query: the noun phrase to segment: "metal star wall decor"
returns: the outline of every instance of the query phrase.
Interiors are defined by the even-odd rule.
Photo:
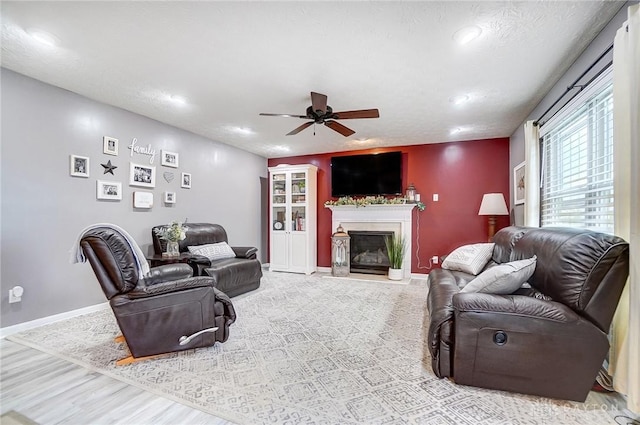
[[[102,164],[100,165],[104,167],[104,173],[102,174],[112,173],[110,174],[114,175],[113,169],[114,170],[118,167],[111,164],[111,163],[110,159],[107,163],[108,164]]]

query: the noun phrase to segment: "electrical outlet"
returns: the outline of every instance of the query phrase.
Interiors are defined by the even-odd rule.
[[[21,297],[24,293],[24,289],[20,286],[15,286],[15,287],[9,290],[9,303],[16,303],[21,302]]]
[[[433,256],[431,259],[433,264],[438,264],[439,260],[439,257],[437,256]]]
[[[9,291],[9,303],[16,303],[21,301],[21,297],[19,297],[15,296],[13,291],[11,288]]]

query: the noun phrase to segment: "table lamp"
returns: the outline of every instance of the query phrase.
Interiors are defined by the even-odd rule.
[[[485,215],[489,216],[488,220],[489,222],[488,241],[490,242],[495,233],[496,215],[507,215],[509,214],[504,197],[502,193],[489,193],[483,195],[483,197],[478,215]]]

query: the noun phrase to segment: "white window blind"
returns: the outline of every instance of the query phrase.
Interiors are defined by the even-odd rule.
[[[541,148],[543,160],[542,167],[541,202],[541,226],[554,226],[586,228],[613,234],[614,213],[613,170],[613,93],[610,76],[589,89],[587,96],[582,96],[570,105],[571,110],[563,111],[562,118],[550,122],[551,126],[544,129]]]

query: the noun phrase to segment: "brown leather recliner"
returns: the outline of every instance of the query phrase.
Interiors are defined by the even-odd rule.
[[[257,247],[242,247],[230,246],[235,254],[235,258],[227,258],[210,261],[207,257],[192,254],[188,262],[194,270],[194,274],[200,276],[209,276],[213,278],[215,287],[231,297],[257,289],[260,285],[260,280],[263,274],[261,264],[257,257]],[[179,242],[179,249],[181,253],[189,254],[188,247],[223,242],[228,242],[227,234],[222,225],[206,223],[186,223],[186,238]],[[165,251],[167,242],[159,237],[157,231],[164,226],[155,226],[152,230],[152,237],[155,254],[160,255]]]
[[[235,310],[228,296],[214,287],[214,279],[209,277],[194,277],[191,267],[186,264],[172,264],[151,268],[148,276],[140,276],[131,246],[120,232],[108,227],[98,227],[86,232],[81,239],[80,246],[91,265],[115,316],[131,354],[135,358],[214,345],[218,341],[225,342],[229,335],[229,326],[236,320]]]
[[[562,228],[529,228],[512,226],[499,231],[494,238],[493,263],[503,263],[537,256],[536,269],[528,282],[532,288],[521,288],[509,296],[484,293],[458,293],[474,276],[458,271],[435,269],[429,275],[428,313],[429,324],[428,339],[433,371],[439,377],[449,377],[459,384],[579,401],[585,400],[605,359],[609,347],[608,334],[610,324],[628,275],[629,265],[629,245],[621,238],[593,231]]]

